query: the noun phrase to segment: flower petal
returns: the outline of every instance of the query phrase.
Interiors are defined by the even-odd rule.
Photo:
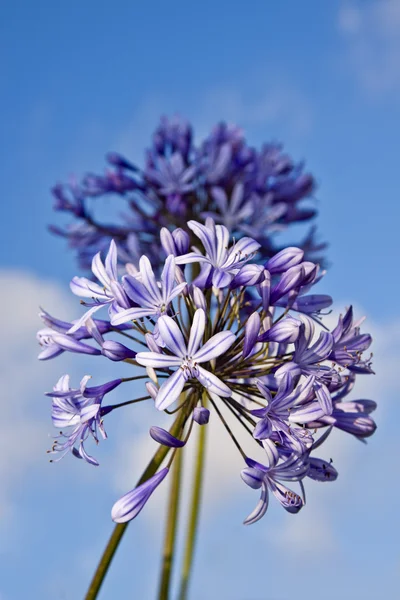
[[[181,364],[181,360],[177,357],[161,354],[154,352],[138,352],[135,359],[137,363],[143,366],[155,368],[162,368],[174,366],[178,366]]]
[[[124,310],[112,315],[111,322],[112,325],[119,325],[124,323],[156,314],[156,310],[151,308],[132,308]]]
[[[157,396],[155,400],[155,405],[157,409],[161,411],[167,408],[177,400],[185,384],[185,377],[183,372],[181,368],[180,368],[167,379],[160,388],[158,392]]]
[[[197,378],[200,382],[208,391],[216,394],[223,397],[231,397],[232,393],[231,389],[217,377],[212,373],[206,370],[199,365],[197,367],[198,371]]]
[[[257,505],[250,515],[244,520],[244,524],[247,525],[252,524],[256,522],[262,518],[265,514],[267,510],[269,501],[269,495],[267,487],[265,483],[263,483],[262,488],[260,499]]]
[[[100,251],[93,257],[92,264],[92,271],[98,280],[102,283],[104,287],[108,288],[110,284],[110,278],[106,271],[102,261]]]
[[[193,359],[198,363],[206,362],[223,354],[230,348],[235,340],[235,335],[229,331],[222,331],[213,336],[193,355]]]
[[[187,352],[186,345],[182,334],[177,324],[171,317],[165,315],[159,318],[158,323],[159,332],[164,342],[170,351],[177,356],[183,359]]]
[[[175,260],[173,254],[170,254],[165,262],[165,264],[161,274],[162,290],[162,296],[164,304],[168,304],[169,298],[170,297],[175,280]]]
[[[194,356],[202,340],[205,328],[206,318],[204,310],[199,309],[195,312],[191,328],[190,335],[188,344],[187,351],[188,356]]]
[[[109,274],[110,278],[116,280],[118,279],[117,268],[117,247],[114,240],[111,240],[109,250],[106,257],[105,262],[105,270],[107,274]]]
[[[147,256],[143,255],[140,259],[139,264],[140,271],[142,278],[142,282],[149,292],[154,300],[159,302],[161,305],[162,299],[161,295],[150,261]]]

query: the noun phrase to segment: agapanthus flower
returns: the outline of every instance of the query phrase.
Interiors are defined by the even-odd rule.
[[[175,260],[173,255],[169,255],[161,274],[161,285],[159,286],[156,279],[149,260],[146,256],[142,256],[139,262],[139,273],[136,278],[129,275],[124,276],[123,281],[123,287],[129,297],[137,306],[136,308],[128,308],[117,313],[112,316],[111,321],[112,325],[119,325],[128,321],[151,316],[156,317],[161,316],[167,311],[170,304],[174,297],[181,293],[186,286],[186,281],[175,286]]]
[[[261,496],[259,502],[253,512],[244,521],[245,524],[252,524],[262,518],[267,510],[269,501],[269,492],[271,492],[284,508],[291,513],[296,513],[304,506],[304,500],[296,493],[280,482],[285,481],[301,481],[307,473],[309,468],[308,462],[295,455],[293,455],[280,463],[267,466],[248,458],[247,461],[248,467],[241,472],[241,476],[244,482],[250,487],[254,489],[261,489]]]
[[[54,186],[55,209],[73,217],[65,229],[52,225],[53,232],[66,238],[86,273],[71,280],[71,289],[86,310],[70,323],[40,310],[44,326],[36,335],[41,348],[39,360],[49,360],[69,352],[124,364],[134,375],[90,387],[86,375],[77,389],[70,388],[68,375],[63,376],[48,395],[52,398],[52,422],[60,431],[50,452],[62,457],[69,452],[95,466],[99,463],[86,451],[86,442],[106,437],[103,418],[113,410],[134,410],[137,402],[147,402],[154,421],[148,433],[158,447],[135,487],[127,482],[128,491],[113,505],[111,516],[118,526],[109,543],[88,595],[98,590],[126,523],[136,517],[172,468],[172,474],[161,595],[167,597],[165,581],[170,575],[183,454],[193,445],[193,431],[198,443],[188,543],[193,551],[194,525],[199,505],[206,431],[219,419],[227,435],[219,440],[219,447],[232,442],[232,451],[239,452],[246,465],[240,476],[250,488],[262,490],[259,502],[244,523],[254,523],[266,514],[271,492],[286,511],[296,513],[305,506],[305,490],[308,481],[333,482],[339,477],[335,467],[319,453],[329,436],[347,433],[363,441],[375,432],[374,400],[352,398],[357,378],[372,375],[371,355],[364,356],[372,341],[348,308],[332,330],[325,323],[326,310],[334,303],[330,295],[316,293],[316,286],[325,274],[325,244],[318,241],[313,224],[298,243],[284,244],[281,233],[295,224],[313,220],[316,214],[314,203],[315,178],[273,142],[258,149],[248,145],[239,126],[218,123],[206,138],[197,143],[191,124],[178,117],[161,117],[141,166],[116,152],[107,153],[107,170]],[[102,195],[112,198],[112,206],[123,206],[119,219],[106,222],[99,215]],[[116,387],[130,399],[104,406],[104,397]],[[187,570],[179,597],[186,597]],[[247,438],[247,445],[237,433],[238,426]],[[169,429],[164,428],[167,417],[173,420]]]
[[[81,302],[90,309],[71,327],[69,333],[75,332],[90,317],[104,305],[109,305],[110,317],[117,306],[128,308],[129,304],[122,286],[118,281],[117,268],[117,250],[115,242],[112,239],[104,264],[101,259],[100,252],[95,255],[92,262],[92,271],[102,286],[84,277],[74,277],[71,282],[71,289],[73,293],[79,296],[92,299],[92,302]]]
[[[370,335],[361,332],[359,323],[353,324],[352,312],[348,311],[333,331],[323,327],[323,309],[330,297],[310,293],[321,278],[317,264],[305,260],[302,249],[290,247],[261,264],[257,260],[258,242],[245,236],[231,245],[228,229],[208,218],[205,224],[191,220],[185,229],[161,230],[162,245],[169,253],[158,271],[153,270],[149,257],[141,256],[137,268],[130,263],[123,269],[117,259],[118,247],[112,242],[104,264],[100,255],[95,258],[94,273],[104,285],[103,289],[83,277],[72,291],[94,289],[96,304],[76,322],[64,322],[41,311],[46,327],[38,336],[42,347],[41,358],[51,359],[65,351],[101,356],[112,361],[125,361],[144,373],[89,389],[85,378],[79,390],[71,390],[65,377],[52,394],[54,423],[63,427],[71,426],[71,432],[55,442],[53,452],[71,451],[96,465],[96,460],[87,454],[83,444],[89,436],[105,435],[102,418],[109,411],[141,401],[153,401],[158,410],[177,415],[173,430],[168,431],[154,422],[149,434],[169,457],[167,466],[124,496],[113,508],[113,519],[124,523],[138,514],[153,491],[167,474],[177,452],[183,452],[190,443],[193,426],[210,427],[212,411],[220,419],[248,465],[241,475],[249,486],[261,489],[261,501],[245,523],[257,521],[267,510],[269,492],[273,493],[286,510],[296,513],[304,504],[302,497],[305,478],[332,482],[337,476],[334,466],[313,454],[336,427],[363,440],[374,432],[375,424],[370,415],[376,406],[373,401],[347,399],[358,376],[372,372],[364,366],[363,352],[370,344]],[[106,407],[101,406],[103,397],[112,387],[136,379],[144,379],[146,392],[142,397]],[[224,415],[227,411],[248,432],[252,443],[264,452],[265,462],[255,462],[245,453]],[[189,231],[195,232],[203,247],[188,253]],[[93,319],[90,310],[108,307],[108,319]],[[284,481],[299,482],[301,495],[285,486]]]
[[[52,231],[67,238],[71,247],[77,250],[80,264],[88,268],[93,255],[107,248],[113,238],[120,251],[120,263],[132,261],[137,267],[137,261],[143,253],[151,260],[155,273],[160,274],[160,257],[157,253],[157,239],[161,226],[170,230],[176,227],[185,229],[188,220],[200,221],[211,216],[215,222],[227,228],[237,241],[246,235],[260,243],[260,262],[264,262],[279,250],[279,233],[295,222],[311,220],[317,212],[309,204],[315,189],[314,177],[305,172],[303,163],[296,164],[277,144],[268,144],[257,150],[246,143],[242,130],[234,125],[218,124],[202,142],[195,144],[192,125],[178,117],[163,117],[153,136],[151,146],[146,150],[144,167],[140,167],[127,158],[115,152],[109,152],[106,157],[108,166],[104,174],[88,173],[79,181],[74,179],[67,185],[57,184],[53,189],[56,210],[69,213],[76,221],[64,229],[52,226]],[[111,194],[126,207],[121,220],[109,223],[98,218],[99,203],[92,204],[94,198]],[[326,246],[314,242],[314,227],[301,244],[307,259],[311,259]]]
[[[141,352],[136,355],[136,361],[143,366],[155,368],[179,367],[162,385],[156,397],[156,406],[159,410],[163,410],[173,404],[182,391],[186,382],[195,379],[209,391],[224,397],[230,396],[232,392],[229,387],[214,374],[202,367],[200,363],[206,363],[222,355],[228,350],[235,340],[234,334],[229,331],[221,331],[213,336],[199,349],[206,325],[206,315],[202,309],[198,309],[194,314],[193,321],[188,341],[186,342],[177,324],[171,317],[163,316],[158,320],[159,332],[166,346],[173,356],[149,352]]]
[[[104,440],[107,436],[104,428],[102,418],[109,410],[103,410],[101,404],[104,396],[123,382],[120,378],[97,387],[88,388],[87,386],[90,376],[86,376],[82,379],[79,389],[70,389],[69,384],[69,375],[64,375],[57,382],[52,392],[46,394],[52,398],[52,420],[55,427],[60,430],[69,429],[69,433],[60,432],[59,436],[55,439],[50,453],[61,453],[59,460],[70,450],[77,458],[82,458],[92,465],[98,465],[97,460],[87,453],[84,446],[85,442],[90,435],[98,444],[98,430]]]
[[[239,272],[242,266],[251,259],[260,246],[260,244],[251,238],[244,237],[230,248],[228,248],[229,238],[229,230],[224,226],[220,225],[216,225],[212,219],[207,218],[205,225],[194,221],[189,221],[188,226],[201,241],[205,249],[205,255],[199,252],[193,252],[180,256],[176,260],[176,264],[200,263],[202,267],[200,275],[195,280],[196,285],[200,287],[210,287],[211,284],[218,288],[226,287]]]

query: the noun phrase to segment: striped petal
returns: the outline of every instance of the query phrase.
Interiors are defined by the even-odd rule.
[[[158,323],[159,332],[164,342],[171,352],[180,358],[184,358],[187,352],[186,345],[182,334],[178,326],[174,320],[170,317],[165,315],[159,318]]]
[[[142,282],[154,299],[157,299],[161,304],[162,300],[161,294],[150,262],[147,256],[143,255],[140,259],[139,263],[140,271],[142,278]]]
[[[154,352],[140,352],[136,354],[136,362],[143,366],[155,368],[162,368],[174,366],[178,366],[181,364],[181,360],[177,357],[161,354]]]
[[[109,287],[110,283],[110,277],[109,277],[101,259],[100,251],[93,257],[92,264],[92,272],[96,277],[105,287]]]
[[[130,309],[126,309],[114,314],[111,319],[111,324],[115,326],[131,321],[152,315],[158,314],[155,308],[132,308]]]
[[[262,483],[262,489],[260,499],[257,505],[250,515],[244,520],[244,524],[247,525],[252,524],[256,522],[262,518],[265,514],[267,510],[269,501],[269,496],[267,487],[265,483]]]
[[[189,341],[187,350],[188,356],[193,356],[197,350],[202,340],[205,328],[206,319],[204,310],[198,308],[194,315],[193,322],[191,328]]]
[[[206,370],[200,366],[197,366],[198,371],[197,378],[204,387],[210,392],[218,395],[224,397],[231,397],[232,393],[231,389],[212,373]]]
[[[193,355],[193,359],[198,363],[206,362],[223,354],[230,348],[235,340],[235,336],[232,332],[228,331],[224,331],[218,333],[211,338]]]
[[[186,380],[185,379],[184,372],[179,368],[176,372],[167,379],[160,388],[155,401],[155,405],[157,409],[161,411],[167,408],[177,400],[184,386]]]
[[[173,289],[175,278],[175,261],[173,255],[169,255],[166,260],[161,276],[162,286],[162,298],[165,305],[169,302],[169,298]]]

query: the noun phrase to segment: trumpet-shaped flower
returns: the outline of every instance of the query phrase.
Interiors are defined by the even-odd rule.
[[[261,489],[261,495],[260,500],[253,512],[245,519],[244,524],[251,524],[261,519],[267,511],[269,500],[269,491],[272,493],[286,510],[291,513],[296,513],[303,507],[304,503],[303,499],[297,494],[284,485],[279,481],[299,481],[305,477],[309,469],[309,463],[300,457],[293,455],[280,464],[273,464],[269,468],[251,459],[247,458],[248,468],[242,470],[241,475],[244,482],[250,487],[254,489]]]
[[[158,317],[166,313],[171,302],[187,286],[186,281],[175,286],[175,260],[173,255],[169,255],[166,261],[161,276],[161,282],[159,286],[149,260],[146,256],[142,256],[139,262],[141,281],[130,275],[124,276],[123,281],[123,287],[129,297],[139,307],[129,308],[114,314],[111,319],[112,325],[118,325],[128,321],[151,316]]]
[[[200,364],[207,362],[225,353],[235,341],[235,335],[229,331],[222,331],[212,336],[201,348],[200,346],[205,329],[206,319],[205,312],[201,309],[197,309],[194,316],[188,342],[187,344],[176,322],[170,316],[163,316],[159,318],[158,323],[159,332],[166,346],[173,356],[154,352],[139,352],[136,356],[136,361],[143,366],[157,368],[180,367],[163,384],[159,390],[155,402],[156,407],[161,411],[169,407],[179,396],[186,382],[190,379],[196,379],[208,390],[220,396],[227,397],[231,395],[231,389],[213,373],[203,368]]]
[[[86,306],[90,309],[78,320],[74,324],[70,329],[68,333],[72,333],[78,330],[86,321],[90,317],[103,306],[109,305],[109,313],[111,318],[113,311],[117,311],[119,306],[125,308],[130,307],[126,294],[118,280],[117,269],[117,248],[114,240],[112,240],[104,264],[101,259],[100,252],[95,255],[92,262],[92,272],[101,284],[96,283],[84,277],[74,277],[71,282],[70,286],[73,293],[79,296],[87,298],[91,298],[94,302],[81,301]]]
[[[59,436],[55,440],[50,453],[62,452],[59,461],[70,450],[74,456],[85,459],[89,464],[98,465],[97,460],[88,454],[84,447],[84,443],[90,435],[98,443],[97,429],[105,440],[107,436],[102,423],[102,415],[109,411],[101,409],[101,403],[104,395],[118,386],[123,380],[117,379],[100,386],[90,388],[86,386],[91,376],[85,376],[82,380],[79,389],[70,389],[69,384],[69,375],[63,375],[55,386],[53,392],[46,394],[52,397],[52,417],[53,425],[60,430],[69,429],[69,433],[65,434],[61,431]]]
[[[215,225],[213,219],[207,217],[205,225],[194,221],[189,221],[188,226],[202,242],[206,253],[205,255],[197,251],[180,256],[176,260],[176,264],[183,264],[196,262],[203,263],[200,275],[196,278],[195,283],[198,287],[210,287],[211,284],[218,288],[222,288],[228,286],[244,264],[253,256],[261,245],[250,237],[244,237],[236,243],[229,249],[229,231],[224,225]]]

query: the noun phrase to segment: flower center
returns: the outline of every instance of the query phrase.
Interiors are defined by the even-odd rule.
[[[186,357],[184,361],[182,363],[180,368],[181,368],[184,374],[185,379],[187,380],[191,378],[197,378],[199,372],[197,364],[195,361],[193,361],[192,357]]]

